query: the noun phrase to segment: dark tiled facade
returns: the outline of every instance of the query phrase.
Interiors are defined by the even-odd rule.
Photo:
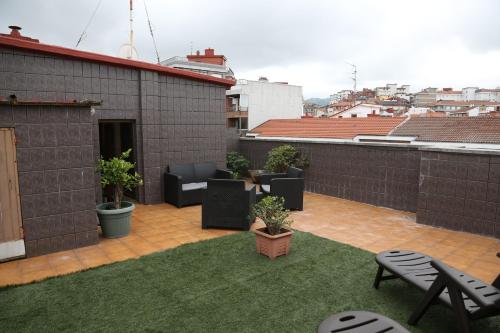
[[[445,152],[422,151],[420,178],[420,191],[418,199],[417,221],[420,223],[493,236],[500,238],[500,197],[499,193],[500,173],[500,156],[495,156],[472,154],[460,154]]]
[[[75,108],[24,106],[0,106],[0,127],[15,127],[16,147],[21,205],[26,251],[28,256],[42,254],[94,244],[98,241],[95,212],[94,187],[94,161],[92,139],[92,124],[89,108]]]
[[[28,257],[35,255],[96,243],[98,239],[95,212],[95,203],[101,200],[101,189],[94,171],[99,152],[99,120],[131,120],[135,127],[135,151],[138,172],[143,175],[144,184],[138,191],[139,201],[150,204],[163,202],[163,172],[168,164],[175,163],[215,160],[219,166],[224,166],[226,150],[225,86],[187,78],[170,76],[164,73],[54,56],[33,51],[22,51],[0,45],[0,96],[16,95],[18,99],[50,101],[59,100],[103,100],[102,106],[95,107],[95,113],[88,108],[33,106],[5,106],[0,109],[0,127],[14,127],[18,141],[17,149],[23,223]],[[61,206],[55,210],[56,203]]]
[[[410,211],[416,211],[416,206],[418,191],[419,163],[420,152],[413,148],[401,148],[323,143],[292,143],[310,160],[310,166],[305,171],[305,182],[306,190],[314,192],[367,203],[375,205]],[[270,141],[260,141],[240,140],[240,151],[250,159],[252,168],[260,168],[264,166],[268,151],[277,146],[284,144],[284,142]]]

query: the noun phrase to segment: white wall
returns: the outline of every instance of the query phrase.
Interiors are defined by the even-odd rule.
[[[264,81],[254,81],[246,80],[246,85],[244,80],[240,82],[225,94],[231,95],[232,91],[237,91],[242,95],[248,95],[248,129],[250,130],[260,125],[266,121],[272,119],[300,119],[303,114],[303,102],[302,87],[285,84],[276,83]]]
[[[334,116],[334,118],[352,118],[355,114],[357,118],[363,118],[368,117],[368,114],[374,114],[379,115],[381,112],[381,106],[376,105],[364,104],[359,104],[345,111]]]

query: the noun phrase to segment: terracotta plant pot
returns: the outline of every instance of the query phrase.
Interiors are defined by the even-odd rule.
[[[255,230],[256,238],[256,249],[258,253],[268,256],[273,261],[277,256],[286,255],[288,254],[291,246],[291,238],[293,234],[293,230],[282,229],[280,234],[275,235],[271,235],[267,232],[267,228],[263,227]]]

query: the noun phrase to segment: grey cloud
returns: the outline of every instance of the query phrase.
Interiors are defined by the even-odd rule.
[[[495,0],[461,1],[444,0],[386,1],[340,1],[216,0],[212,1],[190,0],[147,0],[150,15],[161,58],[188,54],[191,41],[195,50],[210,47],[227,56],[235,73],[252,73],[271,68],[306,68],[313,63],[325,65],[321,86],[305,74],[298,84],[302,84],[307,94],[323,94],[327,91],[351,87],[349,68],[344,61],[355,62],[359,67],[360,87],[375,82],[397,82],[418,85],[426,85],[419,76],[423,69],[431,72],[431,67],[443,62],[445,56],[468,59],[467,51],[480,57],[489,52],[500,52],[500,21],[496,17],[500,10],[500,2]],[[25,34],[49,43],[73,48],[98,1],[33,0],[29,1],[1,0],[0,5],[0,21],[6,25],[0,31],[6,32],[9,24],[21,25]],[[116,55],[121,44],[128,40],[128,0],[103,0],[80,48],[85,50]],[[135,23],[136,43],[141,60],[156,61],[145,17],[143,1],[135,0]],[[500,72],[499,64],[488,72],[482,69],[458,82],[451,82],[454,86],[466,85],[471,81],[490,86],[500,84],[492,72]],[[443,54],[442,47],[457,42],[465,47],[459,54]],[[429,85],[447,81],[442,77],[427,77]],[[421,63],[428,53],[435,53],[436,62]],[[290,73],[290,77],[301,78],[297,73]],[[287,76],[274,79],[288,81]]]

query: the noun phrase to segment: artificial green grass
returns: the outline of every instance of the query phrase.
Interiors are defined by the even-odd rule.
[[[287,257],[281,257],[273,261],[255,253],[254,234],[242,233],[188,245],[144,257],[27,285],[0,289],[0,332],[48,332],[52,331],[133,332],[315,332],[317,325],[331,314],[349,310],[369,310],[385,315],[403,324],[413,332],[456,332],[454,314],[442,305],[434,306],[423,318],[417,327],[409,327],[405,322],[424,294],[400,281],[383,281],[379,290],[372,288],[376,267],[373,254],[307,233],[295,232],[291,252]],[[500,332],[500,318],[481,320],[472,324],[473,332]]]

